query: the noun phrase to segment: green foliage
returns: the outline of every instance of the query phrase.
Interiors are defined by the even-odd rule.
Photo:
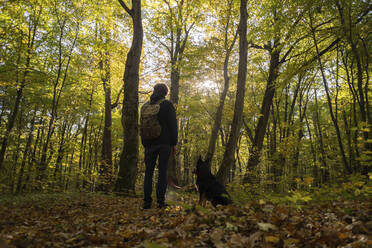
[[[366,177],[359,174],[355,174],[348,177],[342,180],[335,184],[329,186],[325,186],[313,192],[314,200],[319,201],[337,200],[339,198],[351,200],[359,199],[363,200],[364,199],[370,199],[372,196],[372,183],[371,179],[366,179]]]
[[[338,142],[320,75],[309,24],[311,15],[320,51],[326,49],[336,40],[340,40],[321,56],[330,90],[331,104],[341,131],[341,141],[354,174],[370,171],[371,154],[370,150],[372,129],[362,115],[361,97],[370,102],[370,89],[365,89],[370,48],[368,44],[369,24],[366,1],[339,1],[341,9],[333,1],[295,1],[265,0],[249,2],[247,83],[243,117],[245,124],[241,131],[235,167],[231,174],[233,198],[242,205],[250,199],[263,198],[269,192],[275,201],[275,194],[288,196],[282,201],[297,205],[307,202],[307,192],[311,192],[311,199],[332,197],[343,194],[347,197],[366,197],[371,193],[367,183],[361,186],[350,177],[339,183],[339,177],[345,174]],[[94,190],[98,179],[102,147],[104,94],[102,80],[109,70],[112,102],[118,100],[118,104],[112,111],[112,145],[114,166],[111,173],[116,177],[118,159],[122,151],[123,133],[121,118],[122,89],[125,58],[129,50],[131,26],[130,18],[116,1],[51,1],[32,0],[28,1],[5,1],[0,7],[0,136],[2,142],[20,85],[25,84],[14,127],[10,133],[0,184],[0,191],[14,192],[20,174],[23,157],[25,161],[22,183],[25,193],[33,190],[38,181],[41,154],[49,132],[50,139],[46,149],[48,182],[44,184],[45,190]],[[145,32],[144,49],[141,60],[140,103],[146,101],[155,82],[169,83],[172,58],[180,73],[180,91],[177,109],[180,129],[179,165],[184,182],[189,184],[195,181],[191,173],[197,157],[206,153],[213,123],[224,81],[223,68],[225,54],[234,37],[239,19],[239,1],[166,1],[143,1],[143,23]],[[280,64],[264,142],[260,165],[256,168],[247,168],[258,119],[261,115],[261,106],[269,73],[270,52],[274,50],[280,52]],[[218,171],[229,135],[234,110],[239,46],[237,41],[232,48],[229,66],[230,87],[226,97],[215,155],[212,161],[212,173]],[[171,50],[186,39],[185,29],[191,28],[182,58],[175,59]],[[239,179],[250,172],[258,176],[260,184],[240,185]],[[35,114],[35,125],[28,153],[24,155],[31,121]],[[362,71],[358,71],[355,52],[359,55]],[[143,180],[143,165],[141,163],[138,188]],[[60,150],[61,158],[60,165],[56,165]],[[361,85],[356,81],[361,73]],[[141,146],[140,161],[144,160]],[[312,195],[319,191],[319,196]]]
[[[146,241],[144,243],[144,247],[147,248],[165,248],[166,246],[158,244],[159,243],[154,243]]]
[[[307,187],[303,190],[291,190],[287,192],[277,193],[266,189],[263,185],[255,184],[248,184],[230,183],[228,186],[228,190],[235,204],[239,206],[243,206],[252,201],[258,201],[263,204],[269,202],[285,204],[297,208],[302,208],[309,203],[315,204],[323,202],[338,201],[341,199],[348,200],[367,200],[372,198],[372,183],[371,179],[359,174],[355,174],[341,180],[336,184],[328,185],[330,186],[324,185],[321,187],[311,187],[309,191]],[[305,186],[313,183],[313,178],[305,178],[303,182]]]
[[[265,194],[262,188],[257,184],[250,184],[230,183],[228,186],[228,191],[234,203],[238,205],[243,206],[249,202],[255,200],[259,199],[263,199],[263,198]]]

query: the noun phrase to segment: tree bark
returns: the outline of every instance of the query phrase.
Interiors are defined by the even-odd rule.
[[[264,95],[259,119],[257,125],[255,129],[255,134],[252,146],[250,155],[248,161],[248,165],[247,165],[250,170],[257,166],[260,160],[261,152],[262,151],[264,138],[270,114],[270,110],[275,92],[275,87],[274,83],[278,75],[278,71],[280,63],[279,62],[280,51],[278,49],[270,50],[270,59],[269,74],[266,89]],[[250,181],[250,175],[246,174],[244,181],[246,182]]]
[[[79,160],[78,165],[78,170],[76,174],[76,177],[75,186],[77,190],[80,190],[80,174],[85,163],[86,158],[85,155],[86,151],[86,147],[88,132],[88,128],[90,117],[93,99],[94,90],[95,86],[93,84],[92,87],[89,102],[89,106],[87,111],[83,128],[82,132],[82,136],[80,144]]]
[[[24,171],[28,154],[30,150],[33,137],[34,125],[36,117],[36,110],[31,121],[30,126],[29,134],[27,140],[23,154],[23,156],[20,169],[18,176],[17,184],[16,189],[16,193],[20,193],[22,187],[22,183]]]
[[[65,136],[67,127],[67,123],[66,119],[63,123],[62,127],[61,138],[58,150],[57,155],[56,163],[53,177],[56,183],[58,173],[60,178],[61,177],[62,171],[62,160],[64,155],[65,145]]]
[[[320,122],[319,111],[318,99],[317,94],[317,89],[315,89],[314,92],[314,97],[316,109],[315,113],[313,113],[313,117],[314,127],[315,133],[318,138],[320,154],[320,158],[322,166],[321,173],[321,177],[320,184],[328,181],[329,179],[329,170],[328,165],[326,159],[326,154],[324,148],[323,134]]]
[[[189,119],[186,119],[185,122],[183,130],[184,134],[183,145],[183,153],[184,157],[183,161],[184,167],[184,178],[183,183],[184,185],[188,185],[190,182],[190,176],[192,169],[190,161],[190,145],[191,141],[189,135],[189,123],[190,123]]]
[[[124,96],[122,116],[122,124],[124,131],[124,142],[119,164],[120,165],[118,177],[115,187],[115,191],[120,192],[135,192],[135,184],[137,176],[138,150],[139,143],[138,130],[138,108],[139,104],[138,99],[139,77],[139,69],[143,38],[143,31],[141,13],[141,0],[132,0],[132,8],[130,11],[123,2],[119,0],[120,3],[123,7],[131,16],[133,23],[133,37],[132,44],[127,56],[123,81],[124,81]]]
[[[108,51],[106,51],[104,57],[105,55],[104,61],[105,59],[104,65],[105,75],[102,79],[104,90],[105,98],[105,102],[104,113],[105,111],[104,127],[102,145],[102,151],[101,158],[100,169],[99,173],[100,177],[98,188],[101,191],[108,192],[111,185],[112,167],[112,134],[111,129],[112,123],[111,112],[112,108],[111,101],[111,80],[110,63],[110,59]],[[107,33],[105,38],[109,38]],[[101,61],[102,65],[103,70],[103,61]]]
[[[18,151],[20,150],[21,140],[21,136],[23,132],[23,126],[24,126],[23,122],[24,116],[23,117],[24,106],[20,106],[20,115],[18,119],[17,136],[17,138],[15,144],[16,144],[15,149],[13,153],[12,169],[12,170],[9,177],[10,182],[9,187],[10,185],[10,193],[13,193],[15,189],[17,180],[17,169],[18,159],[20,154]],[[22,105],[25,103],[22,100]]]
[[[247,68],[248,44],[247,39],[247,20],[248,16],[247,11],[247,0],[240,0],[240,11],[239,34],[239,63],[237,83],[237,88],[233,120],[228,142],[226,148],[221,165],[218,171],[216,176],[218,181],[220,181],[223,185],[227,182],[230,170],[235,162],[235,152],[238,139],[240,134],[240,130],[242,123],[244,103],[245,91]]]

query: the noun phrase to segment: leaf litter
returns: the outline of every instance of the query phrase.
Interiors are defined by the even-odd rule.
[[[278,204],[255,201],[250,202],[244,206],[230,206],[214,208],[210,206],[203,208],[192,202],[172,202],[170,206],[165,209],[156,209],[142,210],[142,199],[96,194],[80,194],[71,198],[46,197],[41,201],[8,202],[0,204],[0,248],[11,247],[142,247],[146,248],[169,247],[214,247],[218,248],[227,247],[241,248],[268,247],[284,247],[288,248],[305,247],[357,247],[372,247],[372,203],[367,201],[345,201],[316,204],[310,204],[300,209]]]

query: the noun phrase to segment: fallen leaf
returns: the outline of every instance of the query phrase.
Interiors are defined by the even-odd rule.
[[[265,239],[265,241],[269,243],[273,243],[275,244],[279,242],[280,240],[281,239],[275,236],[266,236]]]
[[[259,222],[261,223],[257,223],[258,226],[261,231],[265,231],[276,230],[279,229],[274,225],[270,223],[265,223]]]

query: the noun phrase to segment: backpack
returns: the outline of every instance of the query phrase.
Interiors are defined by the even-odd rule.
[[[161,99],[154,104],[150,104],[150,101],[146,102],[141,108],[140,113],[140,134],[143,139],[150,140],[155,139],[159,137],[161,133],[161,126],[158,120],[158,115],[160,108],[160,103],[164,101],[166,99]]]

